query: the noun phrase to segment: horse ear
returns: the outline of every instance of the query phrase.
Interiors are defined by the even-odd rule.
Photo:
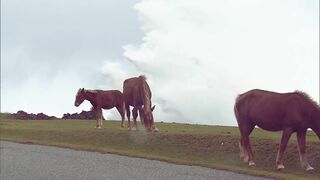
[[[151,109],[152,112],[155,108],[155,104]]]
[[[82,88],[81,90],[82,94],[84,92],[84,88]]]

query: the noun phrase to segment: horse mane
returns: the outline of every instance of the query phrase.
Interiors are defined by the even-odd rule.
[[[96,90],[86,90],[85,88],[84,92],[95,93],[99,92]]]
[[[303,97],[309,102],[313,105],[320,110],[320,105],[314,100],[310,97],[310,95],[305,92],[300,90],[297,90],[293,92]]]
[[[147,78],[145,75],[140,75],[139,78],[141,78],[145,80],[146,82]]]
[[[137,78],[139,78],[141,84],[140,93],[143,98],[144,104],[144,106],[148,108],[149,107],[151,107],[151,91],[146,81],[147,79],[145,75],[141,75]]]

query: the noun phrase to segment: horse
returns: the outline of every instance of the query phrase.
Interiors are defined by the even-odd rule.
[[[123,95],[120,91],[116,90],[106,90],[108,91],[102,90],[87,90],[83,88],[80,88],[77,93],[76,96],[74,105],[77,107],[85,100],[88,100],[92,105],[92,110],[94,110],[96,114],[96,124],[95,128],[101,128],[102,126],[102,109],[110,109],[116,107],[116,108],[120,114],[122,119],[121,123],[121,127],[124,127],[123,122],[124,124],[125,114],[125,109]]]
[[[136,130],[137,127],[136,120],[139,111],[140,118],[142,119],[142,120],[146,130],[154,132],[158,131],[154,124],[153,113],[152,113],[155,107],[155,106],[150,107],[152,106],[151,100],[151,96],[152,96],[150,88],[146,81],[146,77],[142,75],[138,77],[136,77],[130,78],[125,80],[123,84],[123,93],[126,111],[127,113],[128,123],[128,127],[130,130],[130,106],[133,106],[133,123],[132,130]]]
[[[305,154],[306,150],[306,135],[307,129],[311,128],[320,139],[320,108],[318,104],[309,97],[306,93],[299,91],[288,93],[280,93],[256,89],[254,89],[241,94],[237,97],[235,102],[234,111],[240,132],[240,140],[239,144],[240,152],[240,158],[243,158],[244,162],[249,163],[249,166],[255,166],[254,159],[249,139],[250,134],[256,126],[268,131],[282,131],[282,136],[276,160],[276,165],[278,170],[284,169],[283,156],[289,139],[292,133],[296,132],[301,166],[307,171],[314,170],[307,161]]]

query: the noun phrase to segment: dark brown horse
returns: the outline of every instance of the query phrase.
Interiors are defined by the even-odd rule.
[[[120,91],[116,90],[110,90],[106,91],[100,90],[85,90],[84,88],[80,88],[76,94],[75,105],[77,108],[84,100],[88,100],[91,103],[93,107],[92,108],[96,113],[96,128],[101,128],[102,124],[102,109],[110,109],[114,107],[116,107],[122,118],[121,127],[123,127],[123,125],[125,117],[125,109],[123,95]]]
[[[320,140],[320,108],[307,94],[298,91],[291,93],[279,93],[255,89],[238,96],[235,103],[234,109],[240,132],[241,138],[239,145],[240,149],[240,156],[245,162],[249,162],[249,166],[255,165],[251,146],[249,140],[249,136],[255,126],[257,126],[265,130],[272,131],[283,131],[281,141],[276,160],[276,165],[279,170],[284,168],[283,161],[283,155],[289,139],[292,133],[296,132],[297,134],[298,148],[300,156],[300,161],[303,168],[308,171],[313,169],[307,161],[305,154],[306,133],[308,128],[311,128],[317,135]]]
[[[145,76],[138,76],[140,77],[135,77],[128,79],[125,80],[123,86],[123,92],[125,104],[128,120],[128,128],[130,128],[130,106],[133,106],[133,125],[131,129],[136,130],[137,125],[136,123],[136,119],[138,115],[138,111],[141,119],[142,119],[146,129],[150,131],[158,131],[154,124],[153,113],[152,113],[155,107],[155,106],[151,107],[152,103],[151,102],[151,96],[152,96],[150,88],[146,81],[146,80]]]

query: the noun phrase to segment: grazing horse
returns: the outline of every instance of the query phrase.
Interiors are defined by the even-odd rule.
[[[88,100],[92,105],[92,110],[94,110],[96,114],[96,128],[101,128],[102,124],[102,109],[110,109],[114,107],[116,107],[122,118],[121,127],[123,127],[123,125],[125,117],[125,109],[124,104],[123,95],[120,91],[116,90],[110,90],[106,91],[102,90],[85,90],[84,88],[80,88],[77,93],[76,96],[75,103],[74,103],[77,108],[84,100]]]
[[[269,131],[282,131],[282,136],[276,160],[277,169],[280,170],[284,168],[283,161],[283,156],[289,139],[292,133],[296,132],[297,134],[298,147],[302,168],[308,171],[313,170],[307,161],[305,154],[306,140],[306,133],[308,128],[311,128],[317,135],[320,139],[320,106],[315,102],[305,93],[298,91],[290,93],[279,93],[255,89],[238,96],[235,103],[234,110],[240,132],[241,138],[239,145],[240,149],[240,156],[245,162],[249,162],[249,166],[255,165],[253,158],[253,154],[249,140],[249,136],[256,125],[262,129]]]
[[[133,123],[132,130],[136,130],[137,125],[136,123],[136,119],[138,115],[138,111],[140,116],[142,120],[145,127],[148,131],[158,131],[154,124],[153,114],[152,113],[155,107],[155,106],[151,107],[151,96],[152,96],[150,88],[146,81],[146,77],[144,76],[138,76],[140,77],[136,77],[130,78],[125,80],[123,84],[123,92],[126,110],[127,114],[128,122],[128,127],[130,130],[130,106],[133,106]]]

